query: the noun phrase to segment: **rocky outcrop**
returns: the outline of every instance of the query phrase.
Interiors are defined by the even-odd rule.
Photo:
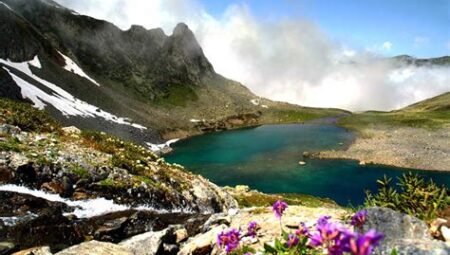
[[[364,232],[370,229],[375,229],[380,232],[384,233],[385,237],[381,244],[380,249],[376,252],[379,254],[391,254],[392,249],[396,249],[400,254],[423,255],[444,255],[450,253],[450,246],[444,242],[436,240],[432,240],[427,224],[415,217],[400,213],[390,209],[378,207],[367,208],[367,220],[363,227]]]
[[[85,242],[79,245],[74,246],[59,252],[54,255],[108,255],[112,254],[119,255],[135,255],[131,251],[125,248],[115,244],[104,242],[92,241],[88,241],[90,242]]]

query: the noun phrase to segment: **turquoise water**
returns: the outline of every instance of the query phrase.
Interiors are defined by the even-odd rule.
[[[349,160],[326,160],[306,159],[307,164],[303,167],[298,164],[304,151],[313,151],[335,149],[341,149],[353,141],[355,135],[344,129],[330,125],[298,124],[291,125],[268,125],[252,128],[207,134],[180,141],[173,145],[174,152],[166,157],[166,161],[181,164],[194,173],[200,174],[218,185],[233,185],[244,184],[263,192],[270,193],[300,193],[330,198],[342,205],[352,204],[357,206],[363,202],[365,189],[376,190],[376,180],[386,175],[395,177],[405,173],[404,169],[377,165],[359,166],[358,162]],[[438,183],[450,186],[450,173],[412,170],[424,176],[432,178]]]

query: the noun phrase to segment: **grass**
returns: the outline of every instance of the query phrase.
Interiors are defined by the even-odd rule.
[[[60,124],[53,119],[47,112],[34,108],[31,104],[19,102],[3,98],[0,98],[0,123],[4,123],[16,126],[18,126],[21,130],[26,131],[47,132],[51,132],[59,130]]]
[[[445,127],[450,125],[450,111],[434,111],[430,112],[404,111],[400,111],[396,112],[366,112],[345,117],[339,120],[338,124],[343,127],[362,132],[367,128],[377,125],[383,125],[389,127],[402,127],[423,128],[433,130]]]
[[[272,206],[275,201],[279,200],[283,200],[290,205],[301,205],[309,207],[337,207],[337,204],[333,201],[329,199],[325,199],[319,198],[313,196],[300,194],[268,194],[253,192],[248,192],[244,194],[233,195],[241,208],[250,207],[265,207]]]
[[[89,178],[89,174],[88,170],[82,167],[78,166],[74,166],[70,171],[75,174],[82,179],[86,179]]]
[[[7,151],[20,152],[24,150],[22,143],[16,138],[11,136],[9,137],[3,137],[4,140],[0,140],[0,151]]]
[[[156,104],[163,106],[173,106],[186,107],[187,103],[191,101],[197,101],[198,97],[194,90],[188,86],[180,85],[169,85],[168,88],[167,95],[163,97],[156,100]]]

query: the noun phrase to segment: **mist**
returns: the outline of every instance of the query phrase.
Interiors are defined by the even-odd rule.
[[[263,22],[256,18],[245,4],[230,5],[220,17],[213,17],[196,0],[154,0],[150,1],[138,0],[57,0],[57,2],[80,13],[109,21],[126,30],[133,24],[138,24],[148,28],[160,27],[169,35],[178,22],[185,22],[193,31],[207,56],[217,72],[228,78],[239,81],[248,87],[259,96],[306,106],[323,107],[335,107],[354,111],[373,110],[391,110],[400,108],[421,100],[450,91],[450,67],[434,66],[400,66],[392,61],[387,61],[383,54],[383,50],[387,51],[394,45],[388,41],[382,44],[379,52],[372,49],[354,49],[339,42],[334,41],[311,20],[298,18]]]

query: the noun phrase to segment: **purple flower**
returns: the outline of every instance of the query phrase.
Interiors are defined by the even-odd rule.
[[[384,237],[383,234],[379,233],[372,229],[367,232],[368,233],[362,234],[349,234],[347,238],[346,237],[348,244],[348,251],[353,255],[367,255],[371,254],[375,246],[378,246],[380,242]]]
[[[253,221],[249,223],[247,229],[247,235],[253,237],[253,238],[256,237],[257,233],[257,229],[259,228],[259,224],[258,226],[257,222]]]
[[[239,245],[240,239],[240,233],[237,229],[232,229],[227,232],[221,232],[217,237],[217,242],[218,246],[223,247],[221,248],[225,247],[226,253],[229,253],[236,249]]]
[[[361,229],[364,224],[366,220],[367,216],[367,211],[365,210],[360,210],[353,215],[351,219],[351,225],[355,227]]]
[[[254,255],[252,253],[248,252],[243,255]]]
[[[276,218],[281,219],[283,213],[288,206],[286,202],[279,200],[273,204],[273,209]]]
[[[288,248],[291,248],[295,246],[299,243],[299,239],[297,235],[291,234],[289,234],[288,237],[287,243],[286,243]]]
[[[309,236],[309,228],[304,224],[306,223],[302,222],[299,225],[299,227],[295,232],[296,235],[299,236]]]
[[[328,223],[331,218],[331,216],[322,216],[318,218],[317,224],[318,226],[323,225],[329,224]]]

